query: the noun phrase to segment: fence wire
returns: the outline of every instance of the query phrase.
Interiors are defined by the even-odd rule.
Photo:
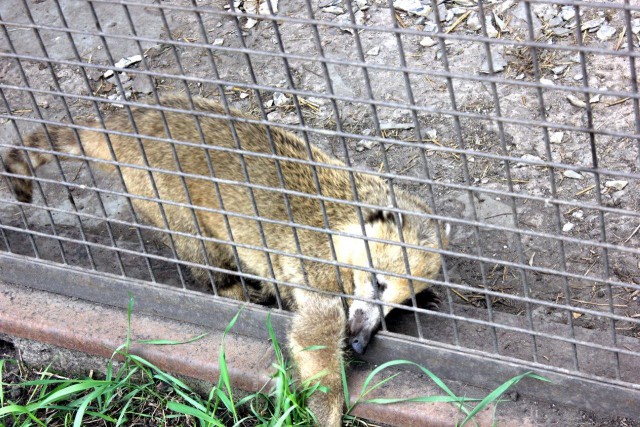
[[[245,300],[258,280],[275,286],[273,309],[287,308],[282,293],[300,288],[396,308],[381,326],[383,331],[426,346],[437,342],[491,357],[504,357],[639,391],[640,341],[640,116],[636,58],[640,44],[640,7],[629,0],[598,2],[571,0],[460,0],[428,1],[338,0],[326,2],[208,1],[53,0],[38,2],[11,0],[0,3],[0,144],[5,178],[25,178],[34,184],[33,203],[19,202],[8,184],[1,189],[0,232],[3,251],[97,273],[203,292],[203,298],[218,298],[229,275],[239,280]],[[439,229],[432,248],[404,241],[401,227],[397,254],[406,269],[403,275],[374,268],[370,246],[390,241],[365,234],[366,212],[382,208],[397,219],[407,214],[453,228],[447,242]],[[342,287],[344,271],[353,269],[407,279],[412,294],[406,303],[382,303],[376,294],[366,297],[312,287],[307,270],[313,262],[331,266]],[[212,118],[226,121],[233,146],[207,145],[203,174],[184,170],[179,151],[207,144],[204,123]],[[359,199],[357,174],[380,178],[389,185],[390,205],[375,205]],[[335,245],[338,238],[364,238],[368,267],[340,262]],[[436,278],[422,277],[411,271],[408,252],[415,250],[438,254],[443,269]],[[269,148],[265,153],[245,148],[236,128],[244,124],[265,125]],[[325,171],[347,172],[349,179],[341,184],[352,197],[343,199],[325,195],[318,175]],[[313,171],[309,192],[288,188],[282,164],[295,164]],[[297,133],[305,144],[306,159],[279,154],[279,130]],[[80,143],[80,132],[99,130],[110,153],[105,159],[88,155]],[[72,130],[79,152],[60,153],[49,133],[57,124]],[[279,257],[295,258],[305,273],[305,284],[278,278]],[[152,135],[140,132],[134,116],[136,106],[158,113],[160,129]],[[357,230],[336,230],[330,207],[336,204],[352,207]],[[299,233],[320,233],[326,237],[330,258],[304,250]],[[255,222],[260,245],[236,241],[231,223],[242,220]],[[120,161],[111,141],[125,136],[140,149],[140,162]],[[186,113],[199,138],[186,140],[171,127],[165,115]],[[28,154],[29,177],[7,171],[8,151],[15,147]],[[159,167],[146,157],[147,144],[169,145],[173,167]],[[241,180],[220,177],[216,152],[238,158]],[[431,213],[402,208],[396,201],[397,188],[416,195],[430,206]],[[273,162],[278,185],[265,185],[250,165],[256,158]],[[142,171],[150,185],[145,194],[130,192],[122,170]],[[221,187],[240,187],[250,203],[249,211],[228,204]],[[306,199],[321,212],[321,226],[307,224],[296,203]],[[266,275],[244,268],[241,252],[263,253]],[[213,236],[200,223],[204,215],[220,215],[227,239]],[[274,247],[268,230],[289,228],[292,245],[287,251]],[[280,219],[261,214],[259,200],[266,193],[283,209]],[[210,244],[231,248],[231,268],[211,260]],[[199,254],[181,260],[178,241],[197,240]],[[149,223],[135,208],[142,203],[157,206],[160,220]],[[43,129],[49,141],[45,147],[28,146],[26,134]],[[192,180],[210,183],[209,203],[188,188]],[[196,109],[200,96],[220,102],[219,113]],[[165,94],[183,94],[187,106],[162,105]],[[198,286],[188,267],[204,268],[209,286]],[[110,116],[126,116],[129,128],[107,127]],[[315,158],[314,146],[342,161],[334,164]],[[38,156],[54,155],[52,164],[35,173]],[[158,184],[160,175],[178,178],[179,189]],[[170,213],[178,210],[189,227],[176,227]],[[436,295],[413,292],[427,284]],[[249,113],[247,117],[233,115],[232,108]],[[433,311],[432,299],[440,299],[439,310]],[[98,126],[86,125],[93,116]]]

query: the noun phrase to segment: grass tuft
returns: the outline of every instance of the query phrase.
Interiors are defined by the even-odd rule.
[[[257,392],[241,398],[234,394],[225,355],[225,337],[237,322],[240,312],[235,315],[225,329],[218,356],[220,375],[219,381],[206,396],[201,396],[181,380],[163,371],[150,362],[130,352],[131,336],[131,317],[135,300],[130,296],[128,311],[128,323],[126,341],[115,350],[106,367],[104,378],[71,379],[55,375],[47,369],[40,373],[28,372],[18,361],[0,358],[0,426],[14,427],[41,426],[55,427],[152,425],[198,427],[255,426],[273,427],[314,425],[315,417],[305,406],[312,393],[328,391],[318,381],[321,376],[302,383],[294,379],[293,369],[278,342],[269,317],[266,325],[275,354],[274,373],[270,382]],[[500,402],[500,397],[511,387],[526,378],[549,381],[541,376],[528,372],[508,380],[482,399],[459,397],[449,389],[443,381],[426,368],[407,360],[394,360],[377,367],[366,379],[355,402],[351,405],[344,364],[342,368],[343,387],[347,410],[344,420],[348,426],[367,425],[350,414],[360,404],[390,404],[404,402],[444,402],[454,404],[465,418],[459,425],[463,426],[488,405]],[[409,366],[420,370],[443,391],[444,395],[407,398],[370,398],[370,394],[395,378],[397,373],[376,380],[387,368]],[[203,339],[205,334],[182,341],[160,339],[136,341],[153,345],[178,345]],[[324,347],[312,346],[301,351],[315,351]],[[117,362],[115,357],[121,357],[123,362]]]

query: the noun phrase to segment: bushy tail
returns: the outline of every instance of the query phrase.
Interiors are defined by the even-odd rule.
[[[76,154],[80,151],[77,140],[72,129],[67,127],[49,125],[46,132],[42,129],[30,134],[23,140],[26,147],[37,148],[50,151],[52,150],[63,153]],[[53,160],[55,154],[40,152],[28,151],[21,147],[11,148],[4,160],[5,168],[8,173],[30,177],[32,176],[32,171],[29,166],[28,159],[29,158],[34,171],[39,167]],[[19,201],[29,203],[32,201],[32,195],[33,179],[28,179],[13,176],[8,177],[10,185],[13,187],[16,197]]]

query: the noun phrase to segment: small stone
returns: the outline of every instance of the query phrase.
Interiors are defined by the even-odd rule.
[[[504,1],[498,2],[500,4],[498,4],[496,9],[498,13],[503,14],[515,4],[515,0],[508,0]]]
[[[435,129],[423,129],[421,130],[422,136],[422,138],[427,140],[429,141],[433,141],[437,140],[437,130]]]
[[[581,31],[587,31],[592,32],[596,30],[598,28],[605,22],[605,18],[603,17],[601,18],[596,18],[582,23],[581,27]]]
[[[487,35],[492,38],[494,38],[498,37],[499,33],[497,29],[494,26],[491,20],[491,18],[489,15],[486,19],[486,25]]]
[[[455,16],[454,12],[450,9],[448,9],[445,14],[445,18],[444,20],[448,22],[453,20],[453,19]]]
[[[556,144],[560,144],[562,141],[564,136],[564,132],[552,132],[549,139],[551,143]]]
[[[640,18],[637,18],[632,20],[632,33],[638,35],[636,34],[640,34]]]
[[[497,51],[492,51],[492,64],[493,72],[496,73],[503,71],[507,67],[508,63],[507,62],[500,53],[501,52]],[[486,55],[483,55],[483,61],[480,68],[480,72],[486,74],[490,74],[489,61]]]
[[[549,86],[553,86],[556,84],[553,81],[545,78],[541,78],[540,81],[541,84]]]
[[[551,29],[552,33],[556,36],[560,37],[564,37],[570,34],[572,31],[566,28],[562,27],[556,27]]]
[[[596,35],[601,41],[607,41],[609,40],[616,34],[617,30],[616,28],[611,26],[606,23],[604,23],[597,32]]]
[[[114,64],[115,67],[120,68],[127,68],[134,64],[135,64],[143,60],[141,55],[133,55],[133,56],[121,59]],[[112,76],[113,76],[114,72],[113,70],[107,70],[103,75],[104,78],[107,79]]]
[[[469,29],[473,31],[477,31],[481,29],[481,25],[478,14],[474,12],[474,13],[470,14],[468,18],[467,19],[466,24]]]
[[[154,78],[142,75],[137,75],[133,82],[132,89],[136,93],[148,94],[152,93],[155,86],[152,79]]]
[[[423,28],[423,32],[436,32],[437,30],[437,26],[435,23],[431,22],[426,22]]]
[[[240,93],[239,97],[241,98],[239,99],[244,99],[248,97],[249,95],[249,94],[245,92],[241,92],[243,93]]]
[[[627,192],[628,191],[623,190],[621,191],[617,191],[612,194],[612,198],[614,205],[618,206],[619,205],[620,205],[624,197],[626,196]]]
[[[332,14],[337,15],[341,15],[345,13],[345,10],[342,8],[338,6],[329,6],[321,9],[323,12]]]
[[[216,46],[222,46],[224,43],[224,38],[216,38],[215,40],[214,38],[213,45]]]
[[[376,141],[362,139],[356,143],[356,151],[361,152],[365,150],[370,150],[376,143]]]
[[[613,180],[609,181],[606,181],[604,185],[608,188],[612,188],[619,191],[624,189],[628,184],[628,181],[620,180]]]
[[[562,230],[564,232],[568,232],[572,230],[575,226],[576,225],[570,222],[568,222],[563,225]]]
[[[574,81],[575,80],[578,81],[583,79],[583,74],[580,73],[573,76]]]
[[[599,102],[601,98],[601,96],[602,95],[598,94],[592,97],[591,97],[589,101],[591,104]]]
[[[521,157],[522,159],[527,161],[542,162],[542,159],[538,156],[533,155],[529,154],[526,154]],[[520,162],[513,166],[517,168],[521,167],[525,167],[536,166],[526,163],[522,163]]]
[[[437,7],[438,7],[438,13],[440,20],[441,21],[445,21],[447,16],[447,11],[446,7],[444,3],[440,3]],[[435,19],[435,15],[434,13],[434,17]]]
[[[431,11],[431,7],[423,5],[420,0],[395,0],[393,3],[393,7],[398,10],[406,12],[412,14],[420,16],[428,16]],[[440,14],[441,18],[444,18],[446,13],[446,9],[443,13]]]
[[[275,92],[273,95],[274,106],[278,107],[283,106],[289,102],[289,98],[284,94],[280,92]]]
[[[378,56],[380,53],[380,46],[377,46],[373,47],[367,51],[367,55],[372,56]]]
[[[575,10],[573,6],[563,6],[561,10],[561,15],[562,19],[566,21],[569,21],[575,17]]]
[[[547,22],[548,27],[550,27],[550,28],[562,26],[564,24],[564,20],[560,16],[556,16]]]
[[[407,123],[385,122],[380,122],[380,129],[383,130],[392,130],[397,129],[402,130],[406,130],[414,128],[414,124],[412,123]]]
[[[273,99],[270,99],[264,102],[264,106],[265,108],[269,108],[273,106],[274,102]]]
[[[502,19],[494,12],[493,16],[496,24],[500,30],[504,32],[506,29],[506,22]]]
[[[271,5],[271,9],[275,15],[278,11],[278,0],[269,0],[265,1],[262,1],[259,7],[258,13],[262,15],[271,15],[271,13],[269,9],[269,5],[266,1],[270,1]]]
[[[563,175],[568,178],[580,180],[584,180],[584,176],[577,172],[572,170],[567,170],[563,172]]]
[[[369,9],[369,4],[368,6],[367,0],[356,0],[357,7],[361,10],[364,11]]]
[[[439,43],[431,37],[430,37],[426,36],[428,37],[423,37],[419,43],[421,46],[426,47],[430,47],[434,46]]]
[[[572,216],[573,217],[577,219],[582,219],[584,216],[584,214],[582,210],[577,210],[571,214]]]
[[[567,95],[567,99],[571,105],[581,108],[585,108],[586,107],[586,103],[582,100],[573,95]]]

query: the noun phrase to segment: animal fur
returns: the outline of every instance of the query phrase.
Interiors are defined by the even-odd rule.
[[[228,215],[231,237],[221,214],[197,210],[198,206],[221,209],[215,186],[207,177],[230,181],[247,182],[232,131],[236,131],[242,150],[266,156],[244,155],[250,183],[264,187],[253,189],[258,215],[270,220],[289,221],[283,194],[263,188],[282,188],[277,168],[281,169],[285,189],[315,196],[317,192],[311,165],[281,159],[279,165],[270,157],[273,153],[289,159],[310,160],[305,142],[293,134],[274,127],[270,129],[275,147],[270,146],[266,127],[236,121],[233,130],[228,120],[204,117],[198,119],[208,149],[206,154],[194,115],[186,113],[164,112],[169,132],[165,128],[160,112],[156,108],[132,108],[135,130],[126,114],[116,114],[105,121],[107,130],[140,134],[144,155],[136,138],[88,130],[78,130],[83,151],[93,166],[115,170],[113,166],[90,159],[117,160],[129,194],[193,205],[201,235],[258,247],[264,247],[257,220]],[[324,373],[321,383],[329,389],[328,394],[317,392],[309,403],[321,426],[341,425],[343,398],[340,377],[340,365],[346,333],[353,349],[361,353],[381,322],[379,306],[367,302],[349,300],[348,316],[338,298],[325,296],[303,289],[280,286],[279,291],[284,301],[296,310],[289,337],[290,349],[302,381]],[[401,246],[369,241],[372,267],[383,272],[375,275],[353,268],[340,268],[344,291],[348,294],[401,304],[411,297],[411,286],[408,280],[383,273],[407,274]],[[174,236],[177,253],[182,260],[234,270],[238,270],[231,245],[205,241],[207,260],[203,255],[191,211],[188,207],[162,203],[171,230],[192,234],[194,238]],[[400,242],[399,225],[406,243],[432,248],[437,247],[436,222],[413,215],[397,215],[384,210],[363,208],[367,237]],[[298,258],[277,254],[270,254],[276,280],[304,285],[317,289],[340,292],[339,283],[334,265],[304,260],[304,270]],[[62,155],[83,153],[72,128],[48,126],[48,137],[42,129],[25,138],[25,146],[47,149],[53,148]],[[349,172],[320,166],[315,169],[322,195],[334,199],[354,201]],[[330,229],[363,236],[356,207],[327,200],[325,206]],[[354,173],[359,201],[382,207],[390,205],[389,185],[382,179],[361,173]],[[358,267],[369,267],[365,241],[357,237],[332,236],[338,261]],[[295,223],[325,229],[320,202],[316,199],[290,194],[289,199]],[[247,186],[220,183],[219,189],[224,211],[256,216]],[[52,154],[25,151],[17,147],[9,152],[5,160],[8,173],[31,177],[26,155],[35,169],[52,160]],[[297,228],[301,254],[333,261],[327,233]],[[293,229],[287,225],[262,222],[267,247],[297,255]],[[410,274],[431,279],[439,272],[440,260],[438,254],[407,248]],[[265,252],[238,246],[237,250],[242,271],[265,277],[271,277]],[[159,203],[132,197],[137,213],[156,226],[165,227]],[[244,299],[243,287],[233,276],[214,275],[218,295],[236,299]],[[430,209],[420,199],[395,188],[397,206],[403,210],[428,213]],[[32,198],[32,178],[9,178],[19,201],[30,202]],[[218,103],[194,97],[195,111],[226,114]],[[173,96],[161,99],[162,106],[190,111],[188,98]],[[315,162],[328,165],[344,166],[340,162],[311,145],[310,152]],[[209,274],[205,268],[192,268],[193,274],[199,282],[209,282]],[[175,144],[175,153],[168,142],[146,139],[144,135],[187,142],[192,146]],[[266,282],[260,285],[260,295],[274,294],[273,285]],[[428,285],[415,280],[412,286],[417,294]],[[153,182],[144,165],[167,172],[152,171]],[[176,172],[187,174],[185,191],[180,177]],[[323,346],[319,350],[303,351],[310,346]],[[88,122],[87,126],[99,128],[98,122]],[[232,111],[233,117],[244,117],[239,111]],[[382,314],[387,315],[391,308],[384,306]],[[208,156],[215,170],[209,170]]]

